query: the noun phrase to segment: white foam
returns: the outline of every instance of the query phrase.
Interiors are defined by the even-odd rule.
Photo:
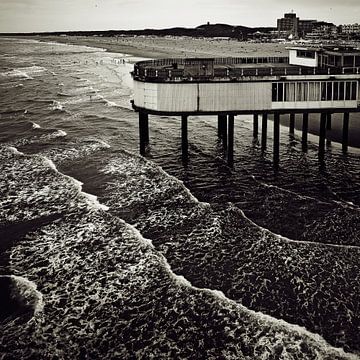
[[[280,327],[279,331],[291,331],[306,337],[314,341],[314,343],[326,351],[326,350],[336,352],[347,359],[354,360],[359,358],[355,354],[347,353],[341,348],[336,348],[327,343],[325,339],[318,334],[312,333],[305,328],[298,325],[289,323],[281,319],[278,319],[264,313],[251,310],[239,303],[226,297],[222,291],[206,288],[200,288],[193,285],[184,276],[178,275],[172,271],[171,267],[164,255],[157,251],[151,241],[151,240],[144,238],[138,230],[133,226],[125,222],[124,222],[127,227],[129,227],[136,237],[143,243],[151,247],[158,255],[169,274],[179,285],[187,287],[200,292],[204,292],[214,297],[224,303],[234,306],[243,312],[273,325]]]
[[[82,191],[82,187],[83,183],[76,179],[72,177],[59,172],[52,160],[49,159],[45,157],[42,157],[47,164],[48,164],[50,168],[64,177],[70,180],[74,184],[81,195],[83,195],[84,199],[89,206],[96,210],[100,210],[107,211],[109,208],[105,205],[101,204],[98,200],[96,196]]]
[[[108,100],[104,98],[103,100],[105,101],[106,105],[106,106],[113,107],[120,107],[122,106],[114,102]]]
[[[10,150],[10,152],[16,155],[25,156],[25,154],[21,152],[20,152],[14,147],[10,147],[12,146],[8,147],[8,150]]]
[[[32,122],[32,127],[33,129],[37,129],[41,128],[41,126],[34,122]]]
[[[63,137],[67,136],[67,133],[65,131],[61,130],[57,130],[56,134],[55,132],[56,137]]]
[[[52,106],[52,110],[56,110],[63,111],[63,105],[59,102],[55,100],[54,99]]]
[[[232,204],[231,204],[235,210],[239,212],[246,220],[254,226],[260,229],[265,233],[267,233],[271,235],[281,241],[290,243],[305,244],[310,246],[313,245],[317,245],[326,247],[330,247],[344,249],[359,249],[360,247],[360,246],[354,245],[345,245],[339,244],[323,243],[314,241],[310,241],[291,239],[288,238],[279,234],[277,234],[259,225],[247,217],[243,211]]]
[[[16,285],[16,289],[18,293],[21,298],[26,300],[26,302],[31,302],[34,308],[34,316],[43,311],[44,305],[43,296],[37,289],[37,285],[33,282],[22,276],[11,275],[7,277],[9,277],[13,280]]]
[[[1,76],[6,77],[22,77],[28,79],[34,79],[30,76],[33,75],[37,75],[42,73],[47,70],[46,68],[39,66],[33,65],[35,66],[17,68],[12,70],[0,73]]]

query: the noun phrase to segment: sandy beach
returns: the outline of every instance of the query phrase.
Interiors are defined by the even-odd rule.
[[[204,57],[208,56],[219,57],[265,56],[286,56],[288,44],[264,43],[254,43],[231,40],[211,38],[169,37],[146,36],[112,37],[107,37],[65,36],[67,37],[53,36],[42,37],[34,37],[42,41],[51,41],[102,48],[108,51],[130,54],[136,56],[152,58],[175,57]]]

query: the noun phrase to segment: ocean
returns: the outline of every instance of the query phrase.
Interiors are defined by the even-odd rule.
[[[189,159],[185,163],[181,157],[180,118],[150,115],[150,143],[145,157],[139,156],[138,115],[131,109],[132,83],[130,72],[138,58],[88,47],[27,40],[0,38],[0,234],[0,359],[360,359],[360,150],[352,147],[343,155],[340,143],[328,142],[324,161],[319,161],[316,135],[309,135],[308,153],[302,153],[300,133],[290,138],[287,127],[281,127],[279,168],[273,167],[271,123],[269,129],[268,149],[264,154],[252,134],[252,116],[235,117],[234,167],[229,167],[217,137],[217,118],[210,116],[189,118]]]

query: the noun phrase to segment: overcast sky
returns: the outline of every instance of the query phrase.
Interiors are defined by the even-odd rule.
[[[0,0],[0,32],[13,32],[87,30],[161,28],[178,26],[193,27],[207,22],[214,23],[225,23],[234,25],[257,26],[276,26],[276,19],[282,17],[283,13],[294,10],[301,19],[315,19],[327,21],[339,24],[360,22],[360,0],[233,0]]]

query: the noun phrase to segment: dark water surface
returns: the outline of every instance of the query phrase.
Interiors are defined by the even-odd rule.
[[[286,128],[282,128],[279,170],[273,169],[271,148],[263,155],[258,143],[252,140],[251,117],[235,117],[235,165],[230,169],[224,160],[224,152],[216,137],[216,117],[190,117],[189,122],[189,163],[181,160],[180,123],[179,118],[150,116],[151,143],[146,158],[138,156],[138,115],[131,110],[132,85],[129,73],[135,58],[84,47],[0,38],[0,284],[1,289],[0,352],[7,359],[46,358],[263,359],[358,359],[360,352],[360,234],[359,215],[360,193],[360,152],[352,147],[345,156],[338,143],[332,142],[327,149],[324,162],[320,163],[317,156],[317,138],[310,135],[309,152],[303,154],[299,137],[289,138]],[[352,116],[351,122],[360,121],[359,117]]]

